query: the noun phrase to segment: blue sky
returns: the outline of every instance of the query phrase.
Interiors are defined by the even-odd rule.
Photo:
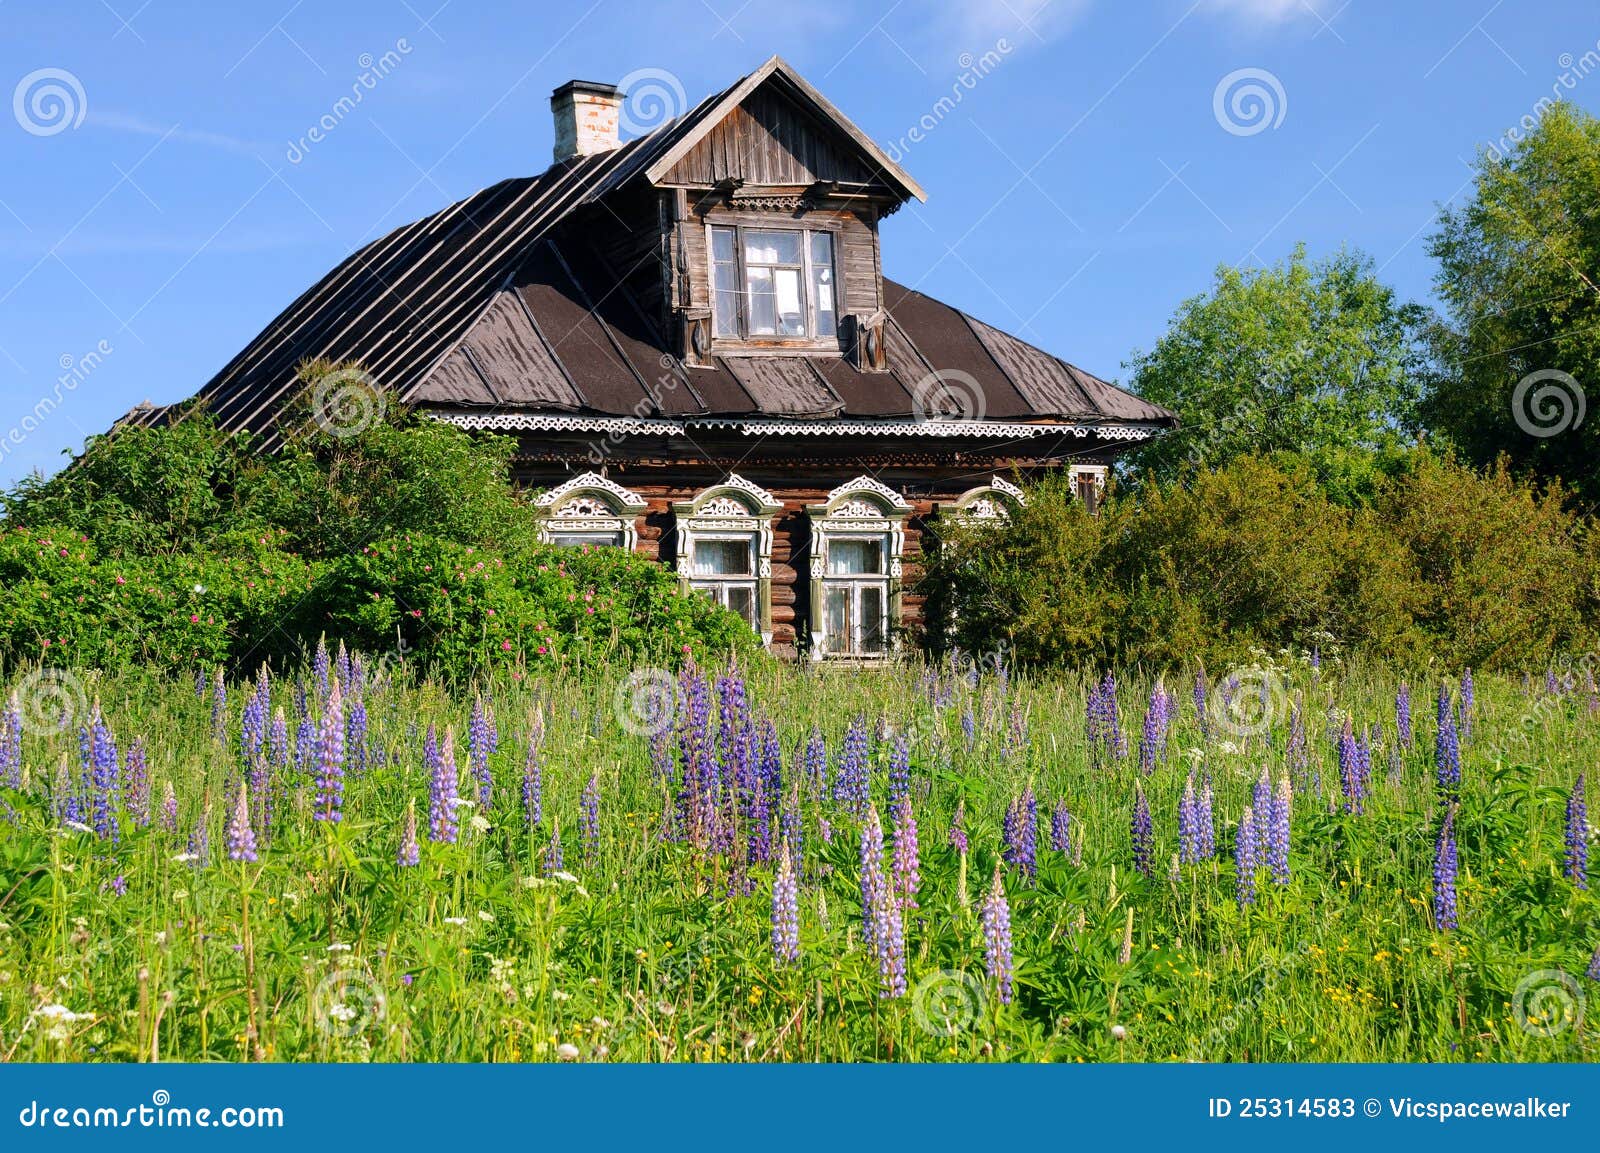
[[[880,143],[893,147],[930,196],[884,222],[884,271],[1113,380],[1130,354],[1158,339],[1178,302],[1207,288],[1217,265],[1274,263],[1302,240],[1316,256],[1349,244],[1369,253],[1404,297],[1429,299],[1432,271],[1425,244],[1439,205],[1468,194],[1469,161],[1555,90],[1592,111],[1600,107],[1598,11],[1592,3],[1390,2],[1375,0],[873,0],[867,3],[713,0],[476,4],[461,0],[204,4],[171,0],[0,0],[0,137],[0,483],[63,464],[62,454],[139,401],[187,397],[304,288],[360,244],[500,178],[542,171],[551,156],[549,91],[567,79],[652,78],[668,101],[694,101],[779,52]],[[313,143],[307,133],[327,115],[334,125]],[[360,88],[360,104],[337,112],[336,103]]]

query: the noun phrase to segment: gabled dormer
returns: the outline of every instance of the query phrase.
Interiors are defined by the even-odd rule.
[[[921,188],[835,107],[782,60],[774,56],[763,67],[666,127],[670,140],[636,176],[590,216],[587,223],[618,246],[620,262],[652,240],[659,253],[653,297],[668,340],[688,367],[711,367],[714,357],[847,356],[861,369],[884,369],[884,299],[877,223],[911,197],[925,198]],[[617,104],[627,95],[605,85],[573,82],[554,93],[558,161],[567,142],[574,157],[605,149],[618,121]],[[635,274],[633,288],[646,295]]]

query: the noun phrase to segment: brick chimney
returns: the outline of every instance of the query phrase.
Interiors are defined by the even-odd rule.
[[[622,94],[615,85],[590,81],[572,80],[555,89],[551,97],[555,133],[554,158],[557,162],[604,152],[617,148],[619,144],[618,125]]]

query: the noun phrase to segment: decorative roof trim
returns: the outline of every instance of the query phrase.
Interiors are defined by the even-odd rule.
[[[1118,441],[1143,441],[1160,431],[1155,425],[1107,423],[1051,424],[970,420],[864,420],[845,418],[809,422],[766,418],[698,417],[683,419],[569,416],[526,412],[470,413],[433,411],[429,416],[468,430],[569,432],[589,432],[625,435],[684,435],[688,428],[724,429],[754,436],[842,436],[855,435],[948,438],[964,437],[1018,439],[1055,435]]]
[[[989,487],[1011,497],[1020,505],[1026,505],[1026,497],[1023,491],[1016,485],[997,475],[992,477]]]
[[[578,475],[549,490],[534,501],[535,506],[542,509],[555,509],[577,494],[591,492],[606,494],[619,512],[638,514],[647,508],[647,502],[638,494],[593,471]]]
[[[743,515],[769,518],[783,509],[782,502],[767,490],[735,473],[730,473],[724,480],[708,486],[696,493],[692,499],[674,503],[673,510],[680,516],[701,516],[704,508],[718,497],[732,494],[748,509]]]

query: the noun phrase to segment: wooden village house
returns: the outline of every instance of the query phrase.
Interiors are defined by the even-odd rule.
[[[792,67],[776,58],[643,137],[618,140],[623,93],[609,84],[569,81],[553,93],[555,163],[537,175],[507,179],[361,248],[290,305],[200,391],[224,429],[253,431],[270,449],[302,363],[313,358],[357,364],[378,394],[464,428],[514,435],[516,480],[534,490],[546,537],[555,544],[626,547],[675,567],[685,589],[739,612],[775,651],[814,658],[881,658],[918,622],[917,561],[939,518],[1004,516],[1024,497],[1012,479],[1050,469],[1069,469],[1082,500],[1096,502],[1114,454],[1177,423],[1174,415],[952,307],[883,277],[880,224],[923,189]],[[158,421],[164,410],[143,405],[125,420]]]

